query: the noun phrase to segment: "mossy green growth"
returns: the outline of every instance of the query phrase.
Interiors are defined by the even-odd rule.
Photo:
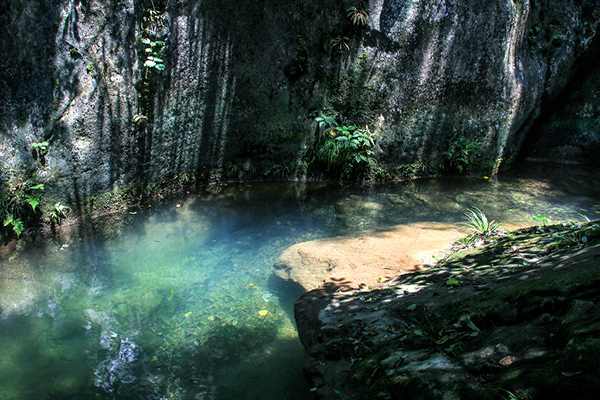
[[[327,93],[325,110],[329,110],[341,116],[341,124],[353,124],[361,127],[368,126],[374,127],[379,117],[382,103],[379,97],[374,84],[369,81],[369,61],[366,55],[359,58],[356,65],[348,70],[335,73],[330,73],[326,75],[326,81]]]
[[[440,173],[443,168],[443,165],[434,163],[417,162],[399,165],[383,165],[379,164],[372,169],[370,175],[370,180],[377,182],[383,182],[409,180],[426,177],[433,176]]]

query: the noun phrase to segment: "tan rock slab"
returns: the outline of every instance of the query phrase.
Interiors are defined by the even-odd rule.
[[[286,280],[292,280],[309,290],[325,286],[335,288],[341,287],[356,288],[363,286],[378,287],[398,275],[423,269],[426,261],[433,255],[447,248],[462,235],[457,230],[458,226],[454,224],[434,223],[416,223],[412,224],[395,226],[386,229],[361,232],[358,236],[341,237],[305,242],[294,245],[285,250],[274,265],[275,274]]]

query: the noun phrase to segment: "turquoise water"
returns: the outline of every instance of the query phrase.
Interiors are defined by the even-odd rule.
[[[187,195],[161,206],[147,207],[125,216],[126,224],[116,223],[111,234],[83,231],[82,237],[66,243],[36,241],[21,251],[4,256],[0,262],[0,400],[57,399],[311,399],[311,393],[302,373],[303,352],[293,321],[293,302],[302,294],[298,287],[273,278],[271,266],[283,250],[294,243],[381,227],[420,221],[461,222],[465,208],[476,206],[501,223],[519,225],[534,224],[533,216],[542,215],[554,222],[597,218],[600,207],[600,194],[594,186],[596,171],[568,171],[562,166],[543,166],[534,164],[495,179],[435,179],[392,185],[357,187],[271,183],[222,186],[199,194]]]

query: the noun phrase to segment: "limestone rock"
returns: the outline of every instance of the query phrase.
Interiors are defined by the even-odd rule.
[[[460,236],[456,229],[456,225],[437,223],[416,223],[372,231],[368,231],[353,237],[340,237],[313,241],[296,244],[285,250],[274,265],[275,274],[284,280],[292,280],[309,290],[322,286],[355,288],[369,286],[374,287],[381,286],[388,280],[400,274],[421,269],[427,257],[446,248],[448,244]]]
[[[549,253],[540,242],[530,243],[532,237],[510,237],[472,253],[467,253],[436,269],[406,274],[386,288],[332,293],[322,288],[309,291],[296,302],[295,315],[300,338],[306,349],[305,372],[320,399],[473,399],[526,398],[534,400],[552,398],[595,399],[600,388],[598,373],[600,314],[598,303],[600,296],[600,247],[597,227],[595,238],[589,237],[590,243]],[[529,246],[520,253],[498,252],[507,243]],[[534,263],[522,262],[533,253],[540,258]],[[459,284],[448,284],[454,278]]]
[[[30,145],[49,140],[50,149],[38,173],[41,180],[52,179],[46,190],[61,199],[81,203],[100,193],[119,192],[130,185],[147,185],[173,182],[208,170],[206,179],[264,177],[263,172],[275,164],[291,165],[312,138],[315,113],[327,110],[343,124],[369,125],[375,136],[377,161],[392,167],[442,162],[455,139],[460,138],[482,143],[482,154],[490,160],[515,156],[536,121],[548,121],[536,131],[550,142],[542,151],[575,156],[598,144],[598,116],[597,89],[587,90],[597,81],[600,4],[595,0],[543,2],[500,0],[488,4],[475,0],[432,1],[427,0],[365,1],[366,25],[355,26],[346,14],[352,2],[317,2],[310,0],[256,3],[238,0],[163,0],[154,4],[166,13],[161,34],[165,38],[164,71],[157,72],[150,101],[154,107],[147,123],[138,125],[145,72],[140,59],[141,20],[149,5],[130,0],[114,2],[56,0],[14,0],[0,5],[0,113],[0,179],[4,182],[36,162]],[[562,114],[565,90],[572,106]]]

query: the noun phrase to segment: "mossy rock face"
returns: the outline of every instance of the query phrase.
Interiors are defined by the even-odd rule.
[[[473,172],[494,170],[518,153],[534,122],[544,120],[538,136],[547,139],[534,149],[550,158],[572,155],[571,159],[594,161],[598,146],[598,101],[597,34],[599,9],[596,0],[537,2],[503,0],[489,5],[475,0],[432,3],[428,0],[316,1],[261,2],[208,0],[89,2],[17,0],[0,4],[0,98],[0,176],[31,166],[31,144],[48,141],[51,149],[45,158],[47,174],[53,177],[59,200],[84,199],[131,185],[152,185],[182,174],[197,175],[204,181],[219,179],[253,179],[276,165],[288,164],[300,158],[315,129],[314,117],[328,112],[343,125],[369,126],[376,139],[377,179],[410,178],[438,172],[454,142],[461,139],[482,144],[481,153],[468,162]],[[165,42],[160,71],[145,69],[139,43],[145,34],[144,19],[150,9],[166,13],[157,34]],[[357,24],[348,17],[348,7],[364,7],[365,24]],[[228,174],[228,165],[238,169]]]
[[[348,399],[374,398],[424,399],[445,398],[470,399],[495,399],[509,397],[537,399],[575,394],[577,399],[593,399],[600,388],[596,378],[599,371],[597,360],[600,355],[600,306],[600,263],[599,222],[593,222],[580,226],[537,227],[514,232],[468,252],[457,252],[447,263],[430,270],[398,277],[393,286],[370,291],[356,291],[332,294],[331,288],[312,290],[296,303],[296,317],[300,336],[307,350],[307,376],[318,384],[318,392],[321,399],[335,398],[336,391]],[[565,247],[564,237],[581,237],[580,232],[587,232],[585,241]],[[510,242],[512,251],[507,255],[496,250]],[[325,356],[331,352],[330,343],[337,343],[334,358]],[[561,234],[548,237],[548,232]]]

